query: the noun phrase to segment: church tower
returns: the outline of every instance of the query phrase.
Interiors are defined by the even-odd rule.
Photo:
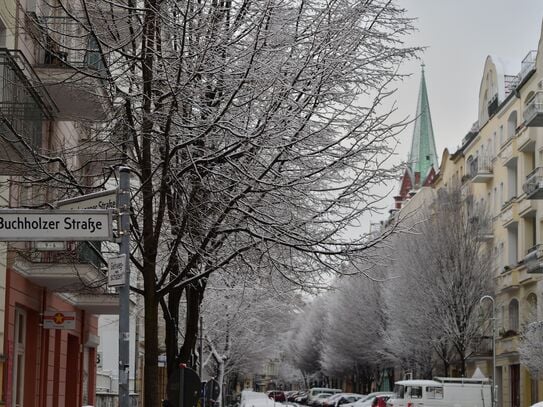
[[[424,71],[424,64],[422,64],[421,80],[418,97],[416,114],[410,152],[404,173],[401,180],[399,195],[394,197],[395,201],[395,209],[401,209],[403,202],[416,192],[420,187],[430,185],[436,173],[438,166],[438,159],[436,149],[431,117]]]

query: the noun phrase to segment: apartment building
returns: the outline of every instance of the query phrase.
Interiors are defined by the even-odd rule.
[[[99,341],[97,334],[97,315],[118,313],[118,296],[106,289],[99,244],[69,242],[9,242],[0,244],[0,373],[0,402],[10,406],[95,405],[96,351]],[[29,165],[41,154],[46,155],[75,148],[89,137],[89,131],[104,119],[109,108],[99,69],[99,62],[93,52],[90,39],[79,33],[76,37],[66,15],[38,0],[6,0],[0,3],[0,202],[3,207],[38,207],[43,204],[50,204],[62,197],[59,190],[45,185],[37,170],[45,167],[53,173],[59,163],[49,163],[38,168]],[[68,168],[82,167],[98,150],[90,149],[86,155],[78,154],[64,160]],[[69,317],[72,322],[49,330],[44,323],[44,317],[51,314]],[[92,192],[93,176],[97,169],[92,165],[87,165],[80,181],[88,186],[87,192]],[[94,78],[85,78],[84,71],[93,69]]]
[[[543,319],[541,306],[543,243],[543,95],[543,34],[537,50],[531,50],[521,62],[512,67],[495,56],[488,56],[484,66],[479,93],[478,119],[463,140],[460,148],[452,154],[445,150],[440,170],[433,186],[437,188],[460,184],[466,196],[471,196],[470,206],[486,208],[492,220],[492,227],[481,235],[494,254],[495,303],[496,309],[496,383],[498,387],[498,405],[502,407],[527,407],[543,398],[543,384],[521,364],[518,351],[521,331],[524,325]],[[479,368],[488,376],[492,376],[492,349],[489,337],[484,346],[476,351],[470,361],[471,371]]]

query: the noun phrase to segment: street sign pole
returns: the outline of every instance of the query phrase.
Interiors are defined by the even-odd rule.
[[[130,407],[129,390],[129,320],[130,310],[129,289],[130,280],[129,276],[130,272],[130,249],[129,245],[130,239],[130,170],[126,167],[119,167],[119,174],[118,208],[119,212],[119,231],[121,239],[119,254],[125,256],[125,268],[124,283],[119,289],[119,299],[120,303],[119,318],[119,387],[118,391],[119,399],[119,407]]]

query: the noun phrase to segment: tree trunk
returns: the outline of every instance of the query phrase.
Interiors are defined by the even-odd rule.
[[[159,399],[158,376],[159,376],[158,365],[159,348],[158,339],[158,301],[156,300],[155,291],[147,292],[144,297],[145,319],[145,338],[144,393],[144,406],[154,407],[158,405]],[[154,277],[154,272],[151,276]]]
[[[200,304],[203,297],[203,291],[206,285],[202,282],[196,287],[190,286],[185,290],[187,302],[185,333],[185,337],[178,356],[178,362],[190,364],[190,360],[192,352],[195,348],[198,335],[198,329],[200,310]]]

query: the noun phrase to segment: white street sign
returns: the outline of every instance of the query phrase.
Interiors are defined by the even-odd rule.
[[[117,189],[107,190],[63,200],[55,202],[56,208],[63,209],[113,209],[117,207]]]
[[[48,329],[60,329],[71,330],[76,328],[76,312],[54,311],[45,311],[43,315],[43,328]]]
[[[112,210],[35,210],[13,209],[0,209],[0,241],[94,241],[113,240],[112,223]]]
[[[124,254],[123,254],[114,257],[108,258],[108,287],[122,286],[125,284],[126,257]]]

